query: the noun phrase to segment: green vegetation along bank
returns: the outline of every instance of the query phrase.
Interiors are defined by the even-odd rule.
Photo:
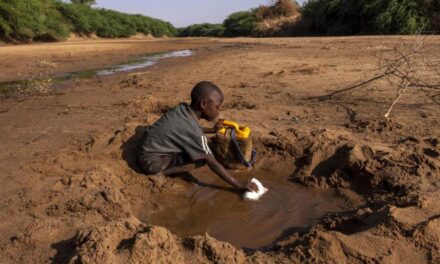
[[[221,32],[223,37],[245,36],[260,37],[306,35],[348,35],[371,34],[414,34],[422,28],[428,31],[440,32],[440,1],[436,0],[308,0],[301,7],[297,2],[289,0],[279,0],[268,6],[261,6],[251,10],[233,13],[221,24],[203,24],[193,25],[180,30],[179,36],[218,36]]]
[[[95,34],[100,37],[116,38],[117,37],[128,37],[140,33],[147,35],[150,34],[156,37],[176,35],[177,31],[172,24],[161,20],[141,15],[133,15],[105,9],[95,8],[90,6],[91,1],[73,1],[73,3],[66,3],[56,0],[0,0],[0,40],[8,42],[51,41],[63,40],[68,37],[70,33],[76,33],[82,35],[90,35]]]
[[[127,37],[140,33],[157,37],[167,36],[230,37],[240,36],[267,37],[307,35],[347,35],[370,34],[414,34],[421,28],[431,31],[440,32],[440,1],[436,0],[308,0],[301,7],[296,1],[288,0],[279,0],[270,5],[263,5],[256,8],[231,14],[220,24],[212,24],[206,23],[193,25],[177,30],[171,23],[141,15],[126,14],[112,10],[91,7],[95,0],[72,0],[68,3],[58,0],[0,0],[0,41],[9,42],[54,41],[66,39],[71,33],[87,36],[95,35],[108,38]]]

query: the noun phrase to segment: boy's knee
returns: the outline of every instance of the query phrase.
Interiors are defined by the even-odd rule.
[[[141,158],[139,158],[138,161],[138,163],[141,169],[144,173],[148,175],[153,174],[159,173],[160,171],[160,166],[158,166],[155,164],[150,164],[146,162]]]
[[[148,155],[150,156],[141,156],[138,158],[138,162],[143,172],[149,175],[155,174],[159,173],[163,171],[167,168],[169,161],[160,158],[160,156]]]

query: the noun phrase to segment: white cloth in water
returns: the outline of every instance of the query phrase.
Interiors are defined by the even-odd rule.
[[[263,186],[261,182],[254,178],[250,181],[253,183],[258,187],[258,191],[248,191],[244,193],[243,197],[245,200],[256,201],[260,199],[268,190],[268,189]]]

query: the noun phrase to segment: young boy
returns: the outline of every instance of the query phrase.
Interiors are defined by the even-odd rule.
[[[222,91],[215,85],[206,81],[202,81],[195,86],[191,93],[191,104],[181,103],[171,109],[147,130],[143,139],[141,150],[138,158],[140,166],[146,174],[155,174],[161,172],[166,175],[177,174],[187,172],[202,165],[207,164],[211,170],[224,180],[239,190],[243,191],[252,190],[257,190],[256,184],[249,182],[240,182],[233,178],[228,172],[214,157],[208,145],[207,139],[204,133],[215,133],[221,126],[221,120],[212,128],[201,128],[197,120],[202,119],[210,121],[214,121],[217,117],[224,98]]]

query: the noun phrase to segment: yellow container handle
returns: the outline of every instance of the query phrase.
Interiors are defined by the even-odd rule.
[[[223,123],[224,126],[227,127],[233,128],[237,131],[241,129],[240,128],[238,124],[238,123],[232,121],[226,120],[224,120]]]
[[[249,127],[245,126],[239,126],[238,123],[231,121],[227,120],[223,120],[223,125],[225,128],[220,129],[219,132],[219,133],[224,134],[226,134],[226,127],[227,127],[235,129],[236,135],[237,138],[241,139],[245,139],[249,138],[251,131]]]

